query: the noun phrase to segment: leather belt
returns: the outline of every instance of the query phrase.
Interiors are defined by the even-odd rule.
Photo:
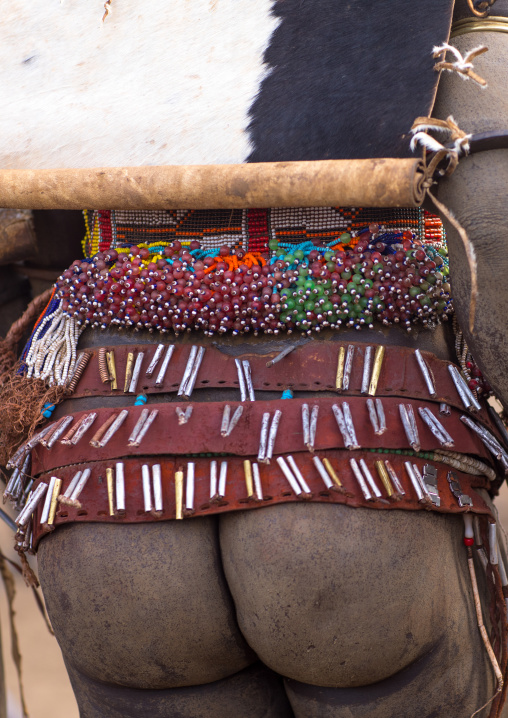
[[[249,359],[254,391],[281,391],[289,385],[293,390],[311,392],[336,391],[336,378],[339,348],[354,346],[354,355],[348,391],[342,393],[348,396],[359,395],[361,390],[366,343],[326,341],[309,341],[298,346],[280,361],[267,368],[266,363],[279,353],[275,351],[262,355],[249,351],[232,356],[212,346],[207,346],[198,372],[194,389],[240,389],[235,359]],[[191,347],[176,343],[162,386],[155,385],[162,358],[150,377],[145,374],[156,350],[156,345],[141,345],[128,344],[110,347],[114,352],[118,389],[112,391],[109,383],[102,383],[99,370],[99,350],[89,350],[91,357],[73,393],[73,398],[97,396],[123,396],[128,353],[144,352],[136,393],[157,394],[177,393],[185,370]],[[413,350],[406,347],[386,346],[376,396],[410,397],[429,401],[431,398]],[[449,362],[438,359],[431,352],[421,352],[434,378],[437,395],[433,400],[463,409],[463,405],[458,395],[448,370]]]
[[[350,452],[339,449],[319,452],[319,459],[328,459],[343,484],[343,492],[326,488],[309,452],[294,453],[293,457],[308,485],[310,493],[296,494],[275,459],[269,464],[259,464],[262,500],[249,498],[244,469],[244,459],[237,457],[227,457],[227,474],[223,498],[210,501],[210,458],[193,458],[194,472],[194,511],[192,515],[196,517],[241,510],[255,509],[276,504],[306,500],[322,503],[339,503],[353,507],[374,508],[382,510],[431,510],[443,513],[463,513],[467,511],[490,515],[490,510],[475,489],[487,486],[486,478],[453,471],[462,492],[471,498],[472,506],[462,506],[450,486],[449,475],[450,467],[423,459],[379,452],[358,451]],[[82,508],[59,504],[54,521],[54,526],[77,522],[136,523],[176,519],[175,473],[180,467],[187,473],[188,461],[178,457],[145,457],[125,458],[122,463],[126,510],[110,514],[107,485],[107,469],[115,470],[115,462],[102,461],[78,463],[58,470],[57,475],[62,481],[60,494],[64,493],[78,470],[90,469],[90,476],[78,499]],[[442,499],[439,506],[419,502],[404,465],[409,460],[418,467],[425,476],[425,466],[434,467],[436,489]],[[162,493],[162,513],[145,511],[142,472],[143,463],[152,471],[155,463],[160,466]],[[375,462],[389,458],[405,493],[398,501],[391,501],[376,471]],[[368,501],[363,494],[350,463],[352,457],[358,462],[363,458],[381,491],[381,497]],[[42,508],[41,502],[34,515],[32,547],[36,548],[38,541],[48,532],[40,524]],[[41,474],[39,480],[49,484],[52,473]],[[222,458],[216,456],[218,473]],[[249,460],[256,461],[251,455]]]
[[[319,408],[315,446],[316,450],[325,450],[345,447],[332,408],[334,404],[341,406],[346,397],[303,399],[246,402],[230,402],[231,416],[240,404],[243,408],[241,419],[228,437],[221,436],[221,424],[225,402],[198,402],[190,404],[183,402],[151,404],[149,408],[158,410],[158,415],[138,447],[128,446],[128,440],[143,408],[139,406],[127,407],[128,415],[123,424],[103,448],[94,448],[89,443],[99,427],[111,417],[120,413],[120,409],[103,408],[95,410],[98,415],[94,423],[75,446],[70,447],[58,441],[49,450],[40,445],[34,449],[32,457],[32,472],[35,476],[67,465],[90,461],[112,460],[135,455],[154,456],[177,455],[185,456],[206,453],[236,455],[242,457],[257,455],[263,414],[269,413],[272,418],[276,409],[282,412],[274,448],[274,454],[298,452],[305,448],[302,424],[302,405],[308,401],[310,408],[317,404]],[[370,422],[365,397],[347,396],[347,402],[351,410],[357,438],[361,448],[398,450],[410,448],[399,413],[400,398],[386,397],[382,401],[388,429],[381,435],[376,435]],[[431,408],[454,440],[453,450],[461,453],[474,454],[490,462],[489,455],[479,438],[460,421],[461,411],[451,407],[449,416],[439,416],[435,405]],[[429,406],[429,401],[411,399],[422,450],[427,451],[442,448],[418,413],[418,408]],[[179,425],[176,407],[193,408],[187,424]],[[83,411],[73,415],[75,422],[90,411]]]

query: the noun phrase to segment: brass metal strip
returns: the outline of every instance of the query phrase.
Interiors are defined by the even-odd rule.
[[[476,32],[501,32],[508,33],[508,17],[497,16],[482,19],[466,18],[459,20],[453,23],[450,36],[450,39],[466,34]]]

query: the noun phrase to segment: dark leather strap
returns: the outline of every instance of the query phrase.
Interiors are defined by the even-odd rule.
[[[508,149],[508,129],[506,130],[499,130],[473,134],[469,141],[470,149],[469,155],[470,154],[486,151],[504,149]]]
[[[432,510],[441,513],[462,513],[468,510],[481,514],[491,515],[488,507],[474,488],[488,487],[485,477],[474,477],[454,470],[463,493],[471,497],[473,504],[471,508],[461,508],[457,500],[451,492],[447,478],[450,467],[418,458],[382,453],[358,451],[352,452],[338,450],[319,452],[320,459],[328,458],[343,484],[346,494],[326,489],[308,451],[292,454],[311,490],[311,496],[296,496],[274,458],[269,465],[259,463],[263,501],[249,500],[244,475],[243,458],[226,457],[228,468],[225,497],[219,501],[210,502],[210,458],[192,458],[195,468],[195,517],[240,510],[261,508],[281,503],[305,501],[324,503],[339,503],[354,507],[408,510]],[[177,457],[154,458],[145,456],[125,459],[123,463],[125,482],[125,514],[109,515],[106,475],[106,468],[115,468],[115,463],[106,461],[85,462],[59,469],[56,475],[63,480],[62,494],[78,470],[90,468],[92,473],[79,499],[83,508],[79,509],[60,504],[56,514],[55,526],[76,522],[138,523],[175,519],[176,513],[174,472],[181,467],[187,472],[187,461]],[[438,489],[441,500],[440,508],[419,502],[404,467],[404,462],[409,460],[422,470],[427,463],[436,467]],[[160,464],[163,490],[163,513],[157,516],[144,511],[141,465],[146,464],[151,468],[155,463]],[[405,493],[400,501],[390,501],[376,471],[374,462],[388,458],[395,470]],[[366,501],[350,465],[350,458],[364,459],[382,495],[381,499]],[[40,524],[42,503],[35,513],[33,541],[34,548],[45,533]],[[38,478],[48,483],[52,474],[46,472]]]
[[[220,431],[225,402],[203,402],[188,404],[184,402],[161,403],[148,407],[158,409],[158,414],[139,447],[127,447],[128,440],[143,408],[139,406],[128,406],[129,415],[104,448],[93,448],[89,442],[99,428],[111,415],[120,413],[120,409],[97,409],[98,416],[93,425],[75,447],[69,447],[57,441],[50,450],[39,445],[34,449],[32,468],[34,475],[81,462],[119,459],[128,456],[148,455],[153,456],[177,455],[184,456],[204,453],[236,455],[242,457],[257,455],[263,414],[269,411],[271,419],[278,408],[282,412],[273,454],[298,452],[304,450],[301,404],[319,405],[319,411],[315,446],[316,450],[325,450],[345,447],[332,408],[333,404],[342,405],[342,397],[317,397],[308,399],[243,402],[243,415],[229,437],[222,437]],[[388,429],[381,437],[375,434],[369,419],[365,396],[347,396],[347,401],[351,410],[357,438],[361,448],[410,449],[399,413],[400,398],[386,397],[382,400]],[[407,399],[406,403],[412,403],[423,452],[442,448],[418,414],[418,407],[430,406],[433,412],[455,441],[454,450],[462,453],[474,454],[489,461],[489,455],[478,437],[459,420],[464,412],[452,408],[449,416],[439,416],[436,405],[423,400]],[[179,426],[176,406],[185,408],[192,405],[192,413],[188,423]],[[231,402],[231,416],[240,404]],[[77,421],[87,411],[75,414]]]
[[[338,355],[340,347],[355,346],[349,391],[339,393],[346,397],[360,394],[366,343],[310,341],[296,348],[279,362],[270,367],[266,366],[267,362],[277,356],[277,351],[262,356],[253,352],[235,356],[240,359],[248,359],[251,366],[254,391],[281,391],[289,386],[295,391],[317,392],[335,391]],[[98,350],[94,350],[91,358],[73,394],[73,398],[96,396],[124,396],[129,401],[133,394],[124,394],[125,372],[128,352],[145,352],[136,392],[150,395],[177,393],[185,370],[191,346],[176,345],[162,386],[156,388],[155,384],[161,360],[150,378],[145,375],[157,346],[146,345],[125,345],[113,347],[117,374],[118,390],[112,391],[109,383],[102,383],[99,372],[98,359]],[[410,397],[430,401],[430,396],[416,359],[414,350],[404,347],[386,346],[376,396]],[[235,357],[214,347],[207,347],[197,375],[195,390],[212,388],[216,389],[239,388]],[[463,407],[447,368],[450,363],[439,359],[429,352],[421,352],[434,377],[437,394],[434,402],[445,402],[459,409]]]

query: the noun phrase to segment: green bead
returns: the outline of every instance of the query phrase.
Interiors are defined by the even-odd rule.
[[[358,295],[363,296],[365,293],[365,286],[362,284],[358,285],[356,285],[356,290]]]
[[[352,274],[352,273],[348,268],[341,273],[341,278],[347,281],[348,280],[351,278]]]
[[[294,299],[290,298],[287,298],[284,303],[283,305],[284,309],[291,310],[292,310],[296,307],[296,303]]]
[[[418,287],[412,286],[411,288],[410,286],[409,292],[410,296],[414,298],[418,296],[421,292],[420,288]]]
[[[446,276],[450,275],[449,274],[449,268],[447,266],[443,266],[441,269],[442,274]]]
[[[325,251],[324,258],[326,262],[330,261],[334,255],[335,254],[331,251],[327,251],[326,253]]]
[[[356,284],[361,284],[363,277],[361,274],[357,273],[354,273],[352,277],[352,282],[354,282]]]
[[[375,263],[372,268],[373,271],[375,272],[379,272],[383,270],[383,264],[381,263]]]
[[[324,312],[334,311],[333,310],[333,304],[329,301],[325,301],[321,306],[321,310]]]
[[[359,300],[359,305],[364,309],[368,307],[369,301],[367,298],[363,297]]]
[[[284,256],[284,261],[285,261],[289,264],[293,264],[295,260],[295,256],[292,254],[288,254]]]
[[[316,304],[314,300],[307,300],[303,305],[306,312],[309,311],[314,311],[316,307]]]
[[[364,285],[367,288],[372,288],[373,284],[373,280],[369,279],[366,279]]]
[[[429,289],[430,285],[428,282],[428,281],[423,280],[420,285],[420,289],[425,292]]]
[[[301,250],[296,250],[293,254],[296,259],[300,260],[304,258],[304,252]]]
[[[269,248],[271,251],[275,251],[278,249],[279,245],[277,240],[270,240],[268,244]]]
[[[276,255],[279,257],[283,257],[286,255],[286,251],[284,248],[280,247],[278,247],[278,248],[276,251]]]
[[[348,304],[352,304],[353,302],[353,298],[350,294],[344,293],[346,294],[343,294],[341,299],[341,303],[347,302]]]
[[[340,242],[345,245],[345,244],[349,244],[351,240],[351,236],[348,232],[344,232],[346,233],[341,234],[339,238]]]
[[[298,271],[299,277],[303,277],[304,278],[308,276],[309,272],[309,271],[308,267],[304,266],[300,266],[298,269]]]
[[[419,301],[422,306],[430,306],[431,304],[431,300],[428,296],[424,296],[419,298]]]
[[[352,293],[350,294],[356,293],[357,286],[353,281],[349,281],[346,288],[347,290],[347,292]]]

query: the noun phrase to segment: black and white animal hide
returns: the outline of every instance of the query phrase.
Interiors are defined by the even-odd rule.
[[[415,116],[430,112],[437,80],[431,56],[432,46],[447,39],[453,0],[390,1],[358,0],[165,0],[111,0],[111,12],[103,22],[104,0],[11,0],[3,6],[0,29],[0,168],[80,167],[161,164],[196,164],[354,157],[401,156],[408,154],[408,131]]]

